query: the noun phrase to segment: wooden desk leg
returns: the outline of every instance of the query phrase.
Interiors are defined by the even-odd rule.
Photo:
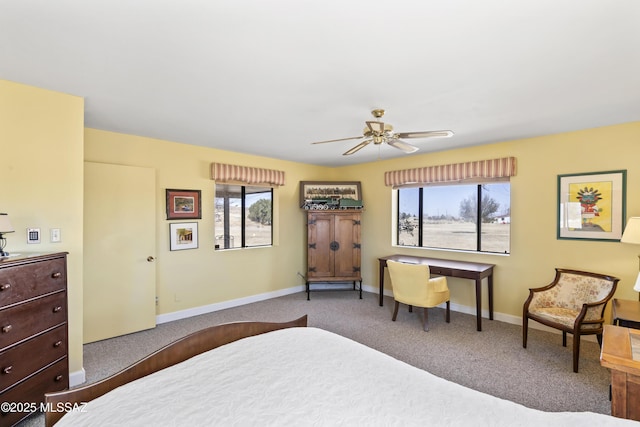
[[[383,306],[383,299],[384,279],[384,269],[386,265],[386,261],[380,259],[379,264],[379,306]]]
[[[492,274],[487,277],[488,285],[488,289],[489,309],[489,316],[490,320],[494,320],[493,313],[494,315],[493,306],[493,276]]]
[[[307,280],[306,285],[307,299],[309,302],[310,298],[310,285],[308,281]]]
[[[476,279],[475,281],[476,293],[476,305],[477,327],[477,331],[481,331],[482,330],[481,307],[481,284],[482,280],[480,279]]]

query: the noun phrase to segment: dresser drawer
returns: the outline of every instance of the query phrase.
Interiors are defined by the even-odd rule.
[[[66,358],[45,369],[36,376],[30,378],[20,383],[1,395],[0,401],[5,402],[27,404],[22,406],[27,408],[35,406],[39,410],[39,403],[44,401],[44,394],[48,392],[60,391],[68,388],[68,363]],[[12,425],[28,415],[32,411],[24,412],[11,412],[7,413],[0,411],[0,426],[7,426]]]
[[[32,300],[27,303],[17,305],[0,310],[0,352],[7,347],[40,332],[65,323],[67,318],[67,311],[66,292],[59,292],[54,294]]]
[[[63,357],[67,355],[67,330],[66,325],[63,325],[16,346],[11,347],[7,350],[0,353],[0,392],[1,392],[35,372]]]
[[[23,264],[4,268],[0,268],[0,307],[12,304],[38,296],[66,288],[66,265],[65,258],[61,258],[43,261]]]

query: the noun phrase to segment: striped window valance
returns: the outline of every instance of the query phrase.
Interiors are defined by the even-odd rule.
[[[285,176],[284,171],[234,165],[217,163],[211,163],[211,178],[216,181],[223,182],[237,182],[251,184],[264,184],[280,186],[284,184]]]
[[[419,184],[442,183],[475,180],[507,178],[516,174],[516,161],[515,157],[507,157],[505,158],[467,162],[463,163],[450,164],[385,172],[385,185],[396,187],[406,186]]]

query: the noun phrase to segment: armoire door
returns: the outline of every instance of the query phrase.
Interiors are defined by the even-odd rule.
[[[329,250],[331,243],[334,239],[334,219],[333,215],[324,213],[309,213],[308,218],[308,277],[320,278],[321,277],[334,277],[334,268],[335,252]]]
[[[334,274],[338,277],[361,277],[360,267],[361,263],[360,255],[361,251],[360,242],[360,213],[352,213],[348,214],[335,214],[334,240],[337,244],[334,267]]]
[[[156,285],[155,251],[156,216],[155,212],[156,198],[155,169],[85,162],[84,181],[84,343],[92,342],[155,327],[156,311],[155,305]]]

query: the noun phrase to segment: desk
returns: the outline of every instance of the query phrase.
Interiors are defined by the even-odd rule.
[[[392,255],[379,258],[379,305],[383,307],[384,271],[388,260],[402,262],[417,264],[425,264],[429,265],[431,274],[460,278],[475,280],[476,304],[477,330],[481,332],[481,283],[483,278],[487,278],[488,288],[489,310],[489,318],[493,321],[493,272],[494,264],[488,264],[431,258],[402,255]]]
[[[621,418],[640,420],[640,364],[639,355],[637,354],[640,349],[640,331],[612,325],[604,325],[603,341],[600,359],[601,366],[611,369],[611,415]]]
[[[640,301],[627,300],[613,299],[612,308],[612,316],[614,325],[638,329],[640,329]]]

